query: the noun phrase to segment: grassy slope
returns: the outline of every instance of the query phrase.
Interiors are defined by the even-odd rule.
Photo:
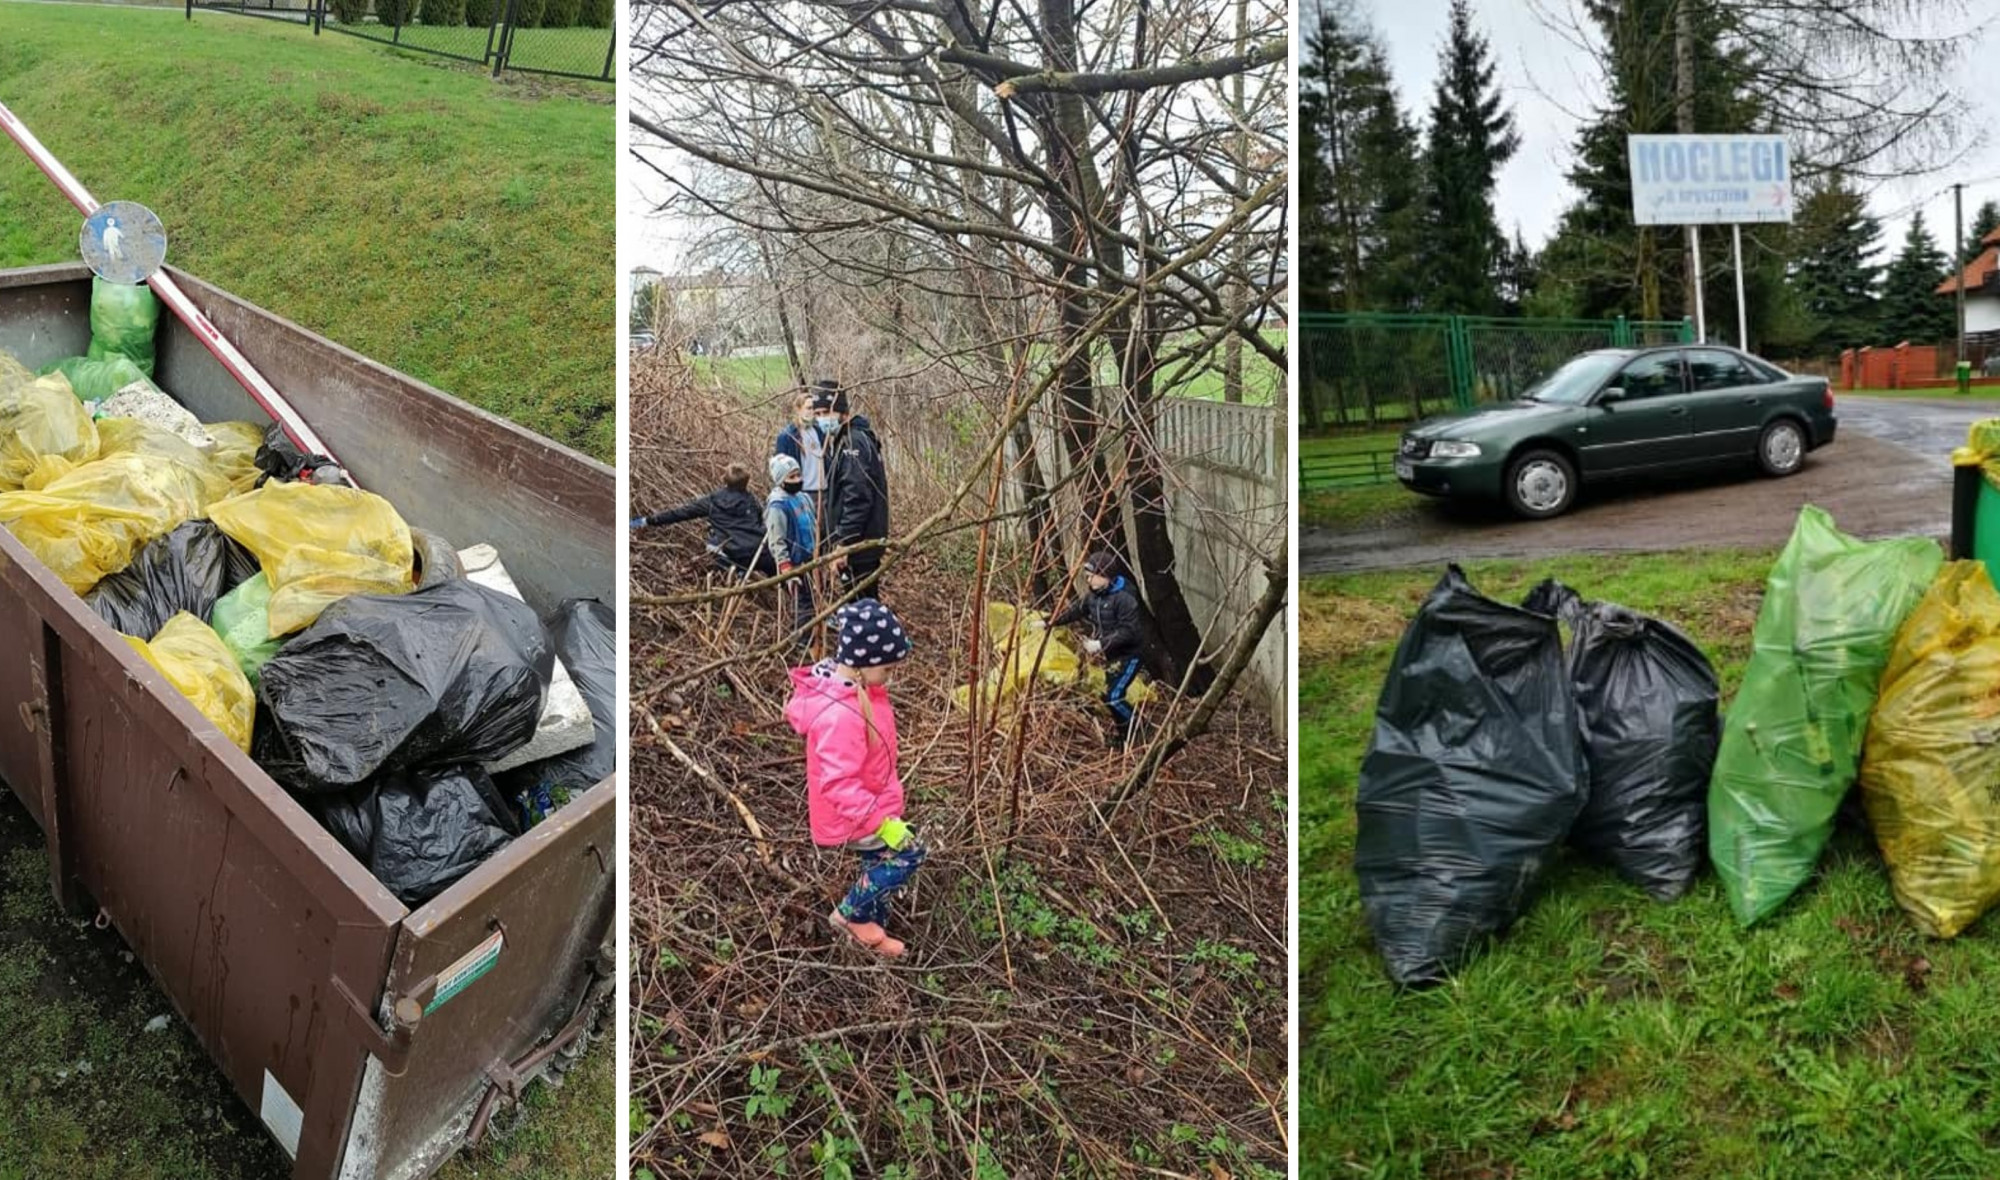
[[[100,199],[128,198],[151,205],[167,223],[171,261],[240,295],[393,367],[608,461],[615,451],[614,117],[607,102],[566,94],[527,97],[540,87],[495,83],[475,69],[436,64],[370,42],[221,14],[200,14],[190,23],[176,10],[28,5],[0,2],[9,44],[0,57],[0,89],[8,103]],[[0,153],[0,267],[74,259],[79,218],[12,145]]]
[[[1603,870],[1564,860],[1522,922],[1450,987],[1399,996],[1386,981],[1359,908],[1351,861],[1355,777],[1383,674],[1403,626],[1436,573],[1365,575],[1308,582],[1301,600],[1301,1156],[1307,1177],[1858,1177],[1991,1177],[2000,1174],[2000,1112],[1990,1093],[2000,1062],[2000,930],[1991,919],[1951,944],[1925,940],[1896,907],[1871,840],[1844,827],[1812,884],[1771,922],[1739,932],[1711,873],[1682,902],[1660,906]],[[1690,629],[1716,663],[1729,693],[1740,679],[1770,554],[1698,553],[1474,565],[1470,575],[1486,593],[1516,600],[1538,578],[1553,573],[1590,594],[1655,612]]]
[[[477,77],[414,63],[348,38],[312,39],[295,29],[214,14],[187,25],[178,13],[0,4],[11,43],[0,55],[0,93],[98,194],[145,200],[168,218],[174,259],[191,270],[375,357],[608,458],[613,444],[610,108],[569,98],[526,101]],[[275,1175],[282,1158],[183,1027],[144,1035],[143,1023],[171,1006],[112,944],[84,939],[54,914],[40,844],[24,814],[7,799],[0,806],[16,824],[0,883],[0,1177],[222,1177]],[[614,1167],[615,1051],[606,1035],[557,1091],[531,1090],[529,1115],[509,1138],[447,1166],[440,1176],[609,1177]],[[71,258],[77,219],[10,146],[0,153],[0,266]],[[551,295],[524,302],[537,265],[563,277]],[[484,190],[461,226],[434,216],[436,209]],[[177,93],[148,96],[141,75],[164,73],[172,60]],[[370,212],[377,200],[406,213],[397,230]],[[92,1063],[85,1085],[75,1062]]]

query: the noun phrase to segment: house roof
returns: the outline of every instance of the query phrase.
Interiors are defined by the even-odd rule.
[[[1941,295],[1953,294],[1962,282],[1966,293],[2000,291],[2000,254],[2000,229],[1982,239],[1985,248],[1957,274],[1942,281],[1935,290]]]

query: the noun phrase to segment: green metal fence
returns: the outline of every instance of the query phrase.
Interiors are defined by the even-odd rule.
[[[1592,349],[1693,341],[1691,325],[1683,321],[1533,319],[1390,313],[1302,314],[1300,385],[1303,428],[1306,432],[1392,426],[1484,402],[1512,398],[1573,355]]]

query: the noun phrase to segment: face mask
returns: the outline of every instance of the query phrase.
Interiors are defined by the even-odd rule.
[[[802,480],[788,480],[783,483],[782,487],[785,493],[790,494],[797,494],[802,491]]]
[[[824,432],[831,433],[838,429],[841,423],[840,419],[835,416],[823,415],[816,417],[815,422],[819,429]]]

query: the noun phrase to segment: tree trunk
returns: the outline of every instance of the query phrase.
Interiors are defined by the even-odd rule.
[[[782,281],[775,267],[767,242],[759,234],[757,241],[767,275],[772,283],[776,302],[776,311],[790,371],[796,384],[803,389],[808,383],[789,315]]]

